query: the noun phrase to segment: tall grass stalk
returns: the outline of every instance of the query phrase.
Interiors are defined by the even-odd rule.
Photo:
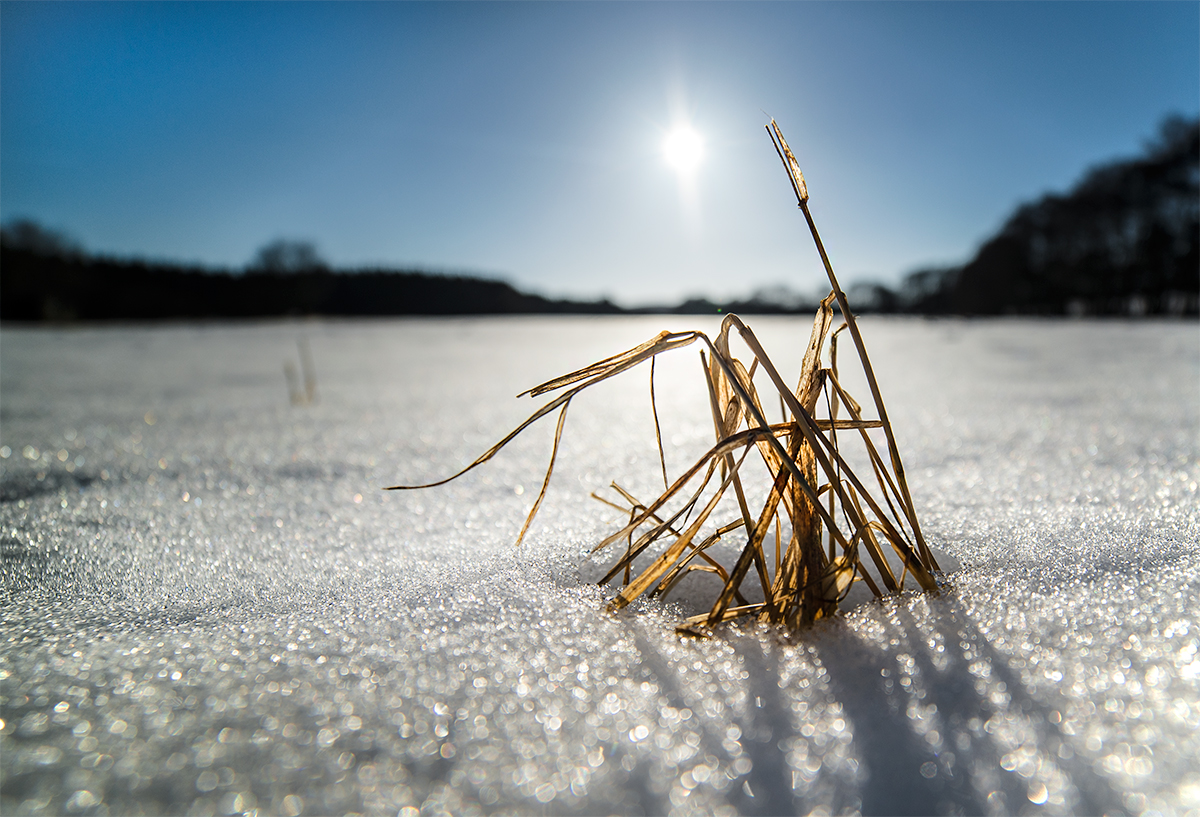
[[[795,388],[786,383],[752,331],[737,315],[727,315],[714,339],[701,332],[664,332],[633,348],[530,389],[529,396],[557,395],[470,465],[447,479],[421,486],[393,486],[390,490],[441,486],[490,459],[528,426],[550,413],[558,413],[553,450],[543,484],[516,541],[523,541],[547,491],[571,400],[583,390],[649,361],[651,405],[665,489],[648,503],[613,482],[616,499],[593,495],[623,513],[628,521],[596,545],[592,553],[616,549],[615,560],[600,583],[621,585],[608,606],[617,611],[642,596],[665,597],[691,574],[710,574],[716,579],[710,611],[681,622],[680,632],[701,636],[723,622],[748,617],[795,630],[835,614],[855,581],[864,583],[875,596],[902,591],[909,579],[925,591],[938,592],[934,575],[939,568],[922,535],[893,431],[860,329],[836,277],[808,206],[808,192],[800,167],[774,120],[767,130],[785,168],[829,279],[831,291],[817,310]],[[701,363],[716,436],[712,448],[673,481],[668,476],[654,391],[654,362],[658,355],[695,344],[701,346]],[[869,416],[842,384],[838,361],[838,334],[848,330],[873,400],[874,416]],[[769,423],[754,377],[761,369],[785,412],[783,422]],[[744,481],[753,478],[747,461],[765,465],[766,501],[751,507]],[[733,564],[722,564],[713,545],[732,539],[742,546]],[[857,446],[870,471],[861,479],[844,455]],[[730,341],[736,335],[749,353],[749,366],[733,354]],[[844,324],[832,332],[837,303]],[[774,532],[774,558],[767,557],[768,537]]]

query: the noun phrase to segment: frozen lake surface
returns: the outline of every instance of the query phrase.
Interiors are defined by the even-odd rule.
[[[486,466],[439,490],[385,494],[380,486],[440,478],[470,461],[532,411],[516,392],[670,329],[716,329],[710,319],[658,318],[422,320],[63,329],[5,327],[0,337],[0,527],[3,539],[1,809],[4,814],[414,814],[529,813],[1200,814],[1200,334],[1195,323],[865,320],[863,324],[929,542],[960,560],[950,591],[867,604],[791,640],[750,624],[722,630],[709,641],[680,640],[673,630],[690,597],[607,615],[595,579],[608,561],[585,556],[619,516],[587,496],[613,479],[648,494],[659,482],[645,366],[574,401],[550,494],[524,546],[511,546],[543,475],[554,425],[550,417]],[[711,443],[712,428],[694,349],[658,364],[658,393],[669,467],[676,474]],[[798,370],[807,320],[750,320],[785,375]],[[282,370],[309,343],[319,382],[315,405],[291,406]]]

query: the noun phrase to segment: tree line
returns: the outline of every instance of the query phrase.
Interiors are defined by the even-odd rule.
[[[1047,195],[1017,208],[996,235],[985,241],[970,261],[960,266],[918,270],[906,277],[898,289],[874,285],[860,287],[860,299],[876,311],[930,314],[990,315],[1011,314],[1054,315],[1195,315],[1200,313],[1200,121],[1171,117],[1164,121],[1157,137],[1139,157],[1108,163],[1090,170],[1068,193]]]
[[[268,317],[310,315],[345,316],[527,314],[607,314],[621,311],[608,301],[557,300],[520,292],[506,282],[461,275],[441,275],[412,270],[368,269],[333,271],[306,242],[277,241],[263,248],[246,271],[213,270],[203,267],[89,256],[66,239],[28,222],[17,222],[0,232],[0,319],[11,321],[136,320]]]
[[[996,235],[985,241],[971,260],[960,266],[924,269],[908,274],[898,287],[860,283],[849,290],[855,311],[936,315],[1200,315],[1200,121],[1169,116],[1142,155],[1093,168],[1068,193],[1047,195],[1017,208]],[[521,292],[505,282],[469,276],[387,269],[332,270],[308,242],[278,240],[263,247],[245,271],[213,270],[202,267],[92,256],[66,237],[28,221],[16,221],[0,229],[0,319],[11,321],[124,320],[263,317],[298,315],[361,316],[412,315],[683,313],[799,314],[813,311],[816,301],[768,291],[723,304],[696,297],[678,305],[625,310],[607,301],[556,300]]]

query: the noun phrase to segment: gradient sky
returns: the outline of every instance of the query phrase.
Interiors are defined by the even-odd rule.
[[[763,126],[769,113],[782,126],[806,173],[814,215],[843,282],[870,279],[892,282],[918,266],[963,261],[1019,202],[1071,185],[1090,165],[1140,151],[1166,113],[1200,113],[1200,3],[1042,3],[197,3],[0,3],[0,219],[27,217],[69,233],[92,251],[240,267],[267,241],[280,237],[312,240],[334,265],[388,264],[491,274],[545,295],[610,296],[627,305],[705,294],[725,298],[780,283],[807,294],[820,288],[821,269]],[[688,185],[662,157],[663,135],[683,120],[704,137],[705,156]]]

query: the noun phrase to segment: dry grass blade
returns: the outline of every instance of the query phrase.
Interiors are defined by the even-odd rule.
[[[819,254],[855,345],[886,436],[893,469],[896,475],[922,556],[932,562],[932,557],[920,531],[894,435],[870,360],[856,320],[848,305],[847,299],[839,284],[808,206],[808,194],[796,160],[776,123],[772,120],[769,132],[787,158],[785,165],[795,187],[798,178],[797,198],[799,207],[804,215]]]
[[[677,561],[716,508],[728,486],[737,472],[735,467],[726,477],[719,488],[690,526],[647,569],[626,586],[611,603],[612,609],[619,609],[635,599],[643,593]],[[747,447],[737,465],[738,467],[750,451]]]
[[[669,487],[669,479],[667,473],[665,458],[665,452],[662,445],[661,428],[658,414],[654,388],[655,358],[651,358],[650,377],[650,398],[653,417],[654,421],[656,442],[662,474],[664,488]]]
[[[795,389],[789,388],[751,329],[735,315],[726,315],[714,339],[700,332],[663,332],[635,347],[539,385],[524,393],[534,397],[565,389],[503,439],[456,475],[421,487],[440,485],[488,461],[530,425],[558,409],[553,450],[542,486],[518,536],[518,544],[525,537],[546,496],[571,400],[585,389],[650,360],[650,398],[663,493],[646,503],[613,483],[621,502],[592,495],[623,514],[626,522],[594,547],[593,554],[620,542],[624,548],[600,583],[622,578],[622,586],[609,605],[616,611],[644,595],[661,597],[682,589],[694,575],[697,582],[721,582],[708,613],[684,620],[679,632],[702,635],[721,623],[746,616],[795,629],[835,614],[855,581],[877,596],[902,591],[909,577],[925,591],[937,592],[937,564],[921,533],[895,437],[858,324],[839,285],[808,207],[808,190],[795,157],[774,120],[767,129],[787,173],[832,287],[816,312]],[[704,347],[700,354],[715,438],[712,447],[672,482],[668,473],[654,382],[656,356],[699,342]],[[876,415],[870,418],[839,378],[838,335],[845,330],[851,336]],[[765,375],[764,387],[775,391],[784,421],[768,423],[755,374]],[[722,565],[714,544],[737,536],[742,546],[733,566]],[[874,490],[859,478],[847,457],[852,446],[871,468]],[[754,506],[748,486],[757,480],[767,488],[765,500]],[[735,335],[749,352],[749,367],[731,350]],[[776,558],[768,561],[764,544],[774,528]],[[844,324],[834,330],[836,302]],[[881,432],[886,458],[872,434]],[[903,569],[892,569],[889,548]],[[744,586],[753,569],[757,581]]]
[[[569,402],[563,404],[556,427],[551,457],[541,488],[516,540],[516,545],[520,545],[524,538],[543,501],[549,485],[557,455],[564,427]]]

